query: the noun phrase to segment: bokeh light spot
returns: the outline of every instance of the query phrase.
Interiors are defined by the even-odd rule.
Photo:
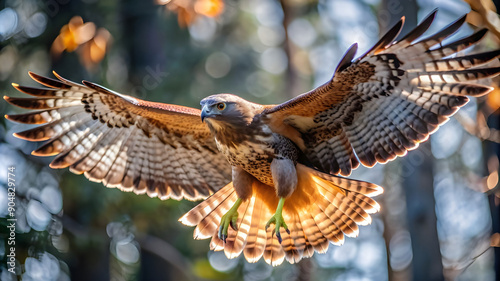
[[[313,44],[317,37],[316,31],[309,21],[305,19],[300,18],[293,20],[290,24],[288,28],[288,32],[291,40],[298,46],[305,48]]]
[[[18,16],[16,12],[12,9],[10,8],[6,8],[0,11],[0,41],[3,41],[10,37],[15,31],[17,27],[18,23]]]
[[[192,38],[197,41],[207,42],[212,40],[215,34],[217,27],[216,23],[212,18],[204,17],[198,17],[189,27],[189,31]]]
[[[29,226],[35,230],[40,231],[45,231],[51,219],[51,214],[45,209],[41,203],[35,200],[31,200],[28,204],[26,216]]]
[[[42,34],[45,30],[47,23],[47,18],[45,14],[41,12],[37,12],[31,16],[27,21],[24,26],[24,30],[27,36],[31,38],[37,37]]]
[[[0,186],[0,217],[6,217],[8,214],[8,203],[7,192],[7,188]]]
[[[121,261],[127,264],[133,264],[138,262],[139,261],[140,253],[138,247],[130,239],[126,239],[119,241],[116,245],[116,257]]]
[[[405,230],[400,230],[392,236],[389,244],[390,252],[390,260],[391,268],[395,271],[399,271],[403,270],[409,266],[411,262],[413,257],[413,253],[412,251],[410,233]]]
[[[274,91],[275,87],[274,83],[270,77],[264,73],[257,71],[248,76],[246,80],[246,87],[250,94],[256,97],[262,97],[266,96],[270,94]]]
[[[221,0],[197,0],[194,6],[194,8],[195,12],[209,17],[214,17],[218,16],[223,12],[224,8],[224,2]]]
[[[268,27],[266,26],[259,26],[257,30],[257,34],[260,41],[265,45],[271,47],[279,46],[285,39],[285,32],[283,27],[279,26]]]
[[[57,280],[60,273],[60,268],[59,261],[52,255],[46,252],[44,252],[38,259],[31,257],[26,258],[25,263],[25,272],[23,275],[23,280],[43,280],[48,281]]]
[[[269,48],[262,53],[260,59],[260,63],[263,69],[273,74],[280,74],[285,71],[288,65],[288,59],[286,54],[283,49],[279,48]]]
[[[227,75],[229,72],[231,68],[231,60],[229,56],[224,53],[220,52],[215,52],[208,57],[205,64],[205,69],[206,71],[211,77],[216,78],[221,78]]]
[[[208,260],[209,260],[211,266],[216,270],[222,272],[226,272],[230,271],[235,268],[238,263],[238,258],[234,259],[229,259],[225,256],[224,252],[220,251],[221,252],[209,252]]]
[[[40,200],[45,206],[47,210],[53,214],[56,214],[60,212],[62,208],[62,196],[60,190],[55,187],[51,186],[46,186],[41,192],[40,196]]]
[[[498,173],[498,171],[494,171],[488,175],[487,180],[487,186],[490,190],[496,187],[498,183],[499,178]]]

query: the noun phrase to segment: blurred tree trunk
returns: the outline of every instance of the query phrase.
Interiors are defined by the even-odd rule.
[[[296,19],[300,15],[307,11],[306,7],[308,3],[299,3],[288,0],[280,0],[284,15],[283,24],[285,32],[285,41],[283,47],[288,59],[288,67],[285,74],[285,86],[284,90],[285,94],[285,98],[289,99],[307,91],[309,87],[306,82],[310,82],[300,76],[297,70],[298,67],[307,67],[302,65],[298,65],[293,62],[301,48],[297,46],[289,39],[288,28],[293,19]]]
[[[300,6],[299,4],[293,5],[288,0],[279,0],[284,14],[283,25],[285,32],[285,40],[283,48],[284,49],[288,59],[288,67],[285,74],[285,98],[290,99],[303,92],[304,83],[302,83],[299,75],[293,64],[293,59],[297,52],[299,51],[297,46],[290,40],[288,32],[288,27],[292,20],[292,19],[297,18],[298,10]],[[305,258],[295,265],[298,270],[294,280],[299,281],[307,281],[311,280],[312,269],[315,267],[313,258]]]
[[[150,97],[155,94],[158,82],[151,72],[158,70],[164,71],[166,62],[165,51],[165,34],[158,28],[161,26],[159,22],[158,11],[159,7],[155,4],[154,0],[139,1],[129,0],[123,0],[120,4],[121,27],[123,36],[121,40],[120,44],[125,47],[129,62],[129,80],[134,87],[129,94],[143,98]],[[118,279],[122,276],[139,276],[146,279],[151,276],[169,276],[171,270],[171,266],[165,266],[164,261],[153,255],[141,253],[141,267],[133,268],[134,272],[126,272],[132,268],[123,268],[117,267],[113,277]]]
[[[413,280],[444,280],[442,262],[437,231],[437,220],[435,212],[435,204],[433,182],[433,158],[431,153],[431,143],[427,142],[420,145],[419,150],[409,154],[402,162],[403,168],[408,174],[403,180],[403,184],[406,195],[406,199],[408,222],[408,229],[410,233],[413,253],[412,268],[412,272]]]
[[[444,280],[442,263],[437,232],[437,221],[435,211],[435,203],[433,185],[433,164],[430,141],[420,145],[419,150],[411,152],[404,158],[400,160],[402,165],[403,177],[402,185],[405,193],[407,210],[408,229],[410,233],[413,253],[413,257],[411,267],[411,275],[413,280]],[[400,38],[413,29],[417,23],[417,17],[418,7],[415,0],[404,1],[392,0],[382,0],[378,15],[381,35],[391,27],[403,16],[405,16],[405,25],[399,37]],[[389,279],[393,280],[397,279],[389,264]],[[391,239],[386,235],[385,239]]]
[[[123,44],[126,48],[129,55],[130,64],[129,77],[131,83],[137,86],[141,86],[150,94],[156,87],[151,85],[157,77],[152,77],[154,80],[145,80],[145,77],[152,76],[152,71],[165,70],[166,58],[166,48],[169,47],[164,44],[166,35],[163,31],[159,29],[160,25],[158,15],[157,17],[159,7],[153,0],[141,1],[123,0],[121,4],[121,12],[123,27]],[[139,94],[147,94],[145,93],[136,93]]]

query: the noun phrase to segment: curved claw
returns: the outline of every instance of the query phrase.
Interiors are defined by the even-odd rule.
[[[238,212],[228,212],[221,218],[221,222],[219,228],[218,235],[219,239],[223,240],[225,244],[228,235],[228,230],[230,225],[232,229],[236,231],[238,230],[237,226]]]
[[[238,216],[239,215],[237,211],[238,208],[241,203],[241,199],[238,199],[236,203],[234,205],[226,214],[222,216],[219,227],[218,236],[219,239],[223,240],[224,244],[225,243],[228,236],[228,231],[230,225],[232,229],[236,231],[238,230],[237,224]]]
[[[281,244],[282,243],[282,239],[280,231],[280,229],[282,226],[289,235],[290,233],[290,231],[284,220],[282,215],[277,213],[276,212],[266,224],[265,228],[267,232],[268,227],[272,224],[275,224],[275,229],[273,229],[271,236],[275,235],[274,234],[275,232],[279,243]]]

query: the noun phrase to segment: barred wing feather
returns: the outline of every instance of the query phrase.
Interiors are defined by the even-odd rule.
[[[468,96],[478,97],[489,93],[493,88],[478,84],[477,80],[497,76],[500,72],[500,68],[487,66],[489,62],[498,58],[500,50],[470,55],[451,57],[456,53],[477,43],[485,35],[486,30],[480,30],[467,37],[445,45],[441,42],[458,30],[466,20],[464,16],[430,37],[419,39],[432,23],[436,10],[413,30],[399,41],[392,42],[402,28],[404,19],[397,24],[369,51],[357,59],[353,60],[357,48],[354,44],[346,53],[331,80],[319,87],[282,104],[268,108],[264,113],[272,129],[285,135],[294,141],[308,156],[313,165],[322,170],[334,174],[348,175],[361,164],[370,167],[377,163],[385,163],[414,149],[460,108],[468,102]]]
[[[95,84],[84,81],[82,85],[65,79],[54,73],[59,80],[47,78],[31,73],[33,80],[49,88],[35,88],[12,84],[16,89],[35,98],[3,97],[6,101],[19,107],[37,111],[14,115],[7,115],[6,119],[27,124],[38,124],[42,126],[14,134],[16,137],[30,141],[47,141],[31,154],[41,156],[56,156],[50,166],[55,169],[69,167],[73,173],[83,174],[91,180],[104,183],[107,187],[117,187],[125,191],[133,191],[138,194],[145,193],[152,197],[198,200],[208,196],[231,181],[231,169],[224,157],[219,153],[207,127],[201,122],[199,110],[191,108],[160,103],[148,102],[114,92]]]

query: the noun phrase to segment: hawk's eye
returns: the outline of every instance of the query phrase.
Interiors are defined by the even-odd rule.
[[[226,104],[224,103],[218,103],[216,106],[219,111],[221,111],[225,109],[226,108]]]

